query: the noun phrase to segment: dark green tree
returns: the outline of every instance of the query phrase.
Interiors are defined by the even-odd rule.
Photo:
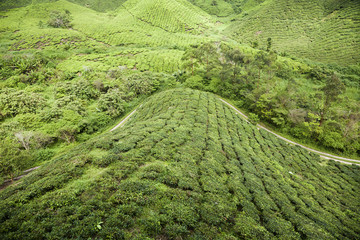
[[[5,139],[1,141],[0,142],[0,172],[2,176],[8,177],[13,181],[15,176],[19,173],[29,157],[30,156],[28,151],[23,151],[20,149],[20,145],[18,144],[14,141],[10,139]]]
[[[226,57],[228,61],[233,67],[233,81],[235,82],[237,75],[240,71],[240,68],[244,62],[245,57],[244,54],[237,49],[231,49],[226,53]]]
[[[272,40],[273,39],[269,38],[267,40],[267,47],[266,51],[269,52],[270,52],[272,45]]]
[[[337,100],[339,95],[345,90],[345,86],[338,77],[335,73],[332,76],[328,77],[326,81],[326,85],[322,88],[325,98],[323,108],[320,114],[320,126],[324,123],[326,115],[331,105]]]
[[[199,65],[198,54],[196,48],[192,47],[192,48],[187,49],[184,54],[181,60],[183,60],[183,67],[186,69],[191,69],[191,74],[193,77],[194,73],[195,67]]]
[[[195,52],[195,56],[199,61],[200,63],[205,64],[206,64],[206,74],[208,75],[210,71],[214,68],[215,68],[216,64],[218,64],[218,60],[217,56],[216,51],[217,50],[215,44],[211,42],[207,42],[209,43],[202,44]]]
[[[65,12],[53,11],[50,14],[50,18],[48,21],[48,25],[55,28],[69,28],[73,25],[71,23],[72,19],[71,14],[68,10],[63,11]]]

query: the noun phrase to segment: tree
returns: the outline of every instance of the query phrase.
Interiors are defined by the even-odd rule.
[[[323,108],[320,114],[320,126],[324,123],[325,117],[331,105],[337,100],[339,95],[345,90],[345,86],[336,75],[335,72],[332,76],[327,78],[326,85],[321,89],[324,93],[325,97]]]
[[[242,52],[241,52],[237,49],[230,49],[226,54],[226,56],[231,65],[233,65],[233,79],[235,83],[236,76],[240,71],[239,67],[241,67],[241,66],[244,62],[245,57]]]
[[[260,82],[261,77],[261,73],[263,69],[267,69],[268,71],[269,77],[269,81],[272,77],[272,72],[275,61],[276,63],[277,55],[273,52],[268,53],[263,51],[259,51],[255,56],[255,60],[254,64],[258,69],[258,81]]]
[[[109,116],[114,117],[116,117],[122,114],[125,110],[124,106],[125,102],[122,97],[122,95],[124,95],[119,89],[115,88],[114,89],[110,89],[106,94],[102,94],[99,99],[98,104],[98,109],[103,112],[106,112]]]
[[[193,47],[186,50],[181,60],[184,61],[183,66],[184,68],[189,69],[190,67],[191,71],[193,77],[194,75],[194,69],[197,65],[198,67],[199,61],[197,55],[196,48]]]
[[[48,25],[55,28],[69,28],[72,26],[71,22],[72,18],[70,12],[67,10],[63,11],[65,12],[53,11],[50,14],[50,18],[48,21]]]
[[[132,92],[136,94],[137,95],[145,95],[150,94],[157,90],[158,90],[160,84],[159,80],[159,76],[156,75],[151,72],[143,72],[145,73],[138,74],[134,74],[128,77],[125,81],[125,86],[127,87],[128,91],[128,92]]]
[[[213,69],[218,62],[218,59],[216,53],[216,48],[214,43],[210,42],[203,44],[195,51],[195,56],[199,61],[199,62],[203,64],[205,63],[206,65],[206,74],[208,75],[210,70]]]
[[[32,131],[21,131],[19,132],[18,132],[14,134],[15,136],[22,145],[26,150],[30,150],[30,141],[31,139],[34,135]]]
[[[258,69],[258,84],[257,84],[258,86],[261,78],[261,72],[263,68],[264,70],[266,63],[266,53],[262,51],[260,51],[255,55],[255,59],[254,64]]]
[[[16,174],[19,173],[23,166],[26,162],[30,155],[29,155],[28,151],[21,151],[19,145],[17,144],[12,140],[9,139],[5,139],[0,142],[0,171],[1,175],[6,176],[11,178],[11,181],[13,181]]]
[[[193,89],[203,89],[204,87],[202,83],[203,80],[201,76],[195,75],[196,76],[192,76],[188,78],[185,82],[185,86]]]
[[[269,52],[270,52],[272,44],[272,40],[273,39],[269,38],[267,40],[267,47],[266,51]]]
[[[74,142],[75,140],[76,134],[80,132],[80,126],[82,118],[82,116],[76,112],[72,110],[65,109],[64,111],[63,109],[63,117],[55,122],[55,121],[50,124],[47,124],[46,127],[45,131],[49,134],[53,134],[55,132],[56,137],[65,141],[68,143]]]

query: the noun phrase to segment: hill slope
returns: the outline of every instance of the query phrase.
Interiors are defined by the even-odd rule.
[[[200,25],[204,25],[208,20],[209,17],[205,12],[191,4],[185,0],[128,0],[123,4],[126,9],[134,16],[142,21],[149,23],[152,25],[171,32],[199,31]]]
[[[128,1],[123,5],[127,8],[120,8],[110,14],[97,12],[91,9],[63,0],[49,3],[33,4],[25,7],[10,10],[1,14],[1,18],[0,31],[4,33],[4,36],[8,36],[7,41],[12,41],[11,50],[19,50],[33,48],[37,49],[52,48],[64,48],[65,44],[71,48],[86,47],[91,48],[98,47],[135,45],[140,46],[183,47],[204,41],[208,38],[199,35],[209,24],[209,16],[203,11],[185,1],[166,0],[168,1]],[[59,28],[52,28],[46,25],[53,11],[69,11],[72,17],[72,28],[67,29]],[[176,8],[183,10],[176,12]],[[155,14],[148,14],[155,10]]]
[[[360,235],[359,214],[360,175],[358,166],[345,166],[332,162],[324,165],[316,155],[308,153],[301,148],[290,146],[244,121],[233,111],[212,94],[191,90],[177,89],[156,94],[143,104],[125,126],[87,142],[64,154],[24,179],[15,186],[11,186],[0,193],[0,235],[2,239],[60,239],[79,238],[142,239],[149,237],[160,239],[184,238],[191,239],[230,239],[243,238],[266,239],[355,239]]]
[[[310,59],[327,63],[337,63],[342,65],[359,63],[360,57],[359,53],[360,45],[360,1],[338,1],[330,0],[312,1],[278,0],[280,1],[267,0],[262,3],[248,9],[240,14],[235,22],[229,26],[225,32],[240,42],[247,43],[258,41],[261,47],[266,47],[266,42],[268,38],[272,38],[272,44],[274,49],[280,52],[284,51],[299,57],[305,57]]]
[[[94,10],[102,12],[109,11],[113,10],[119,7],[122,3],[126,1],[127,0],[109,0],[105,1],[101,0],[69,0],[69,1],[80,5],[86,7],[90,8]],[[0,11],[8,10],[13,8],[17,8],[27,6],[31,4],[54,2],[58,0],[12,0],[10,1],[2,1],[0,4]]]

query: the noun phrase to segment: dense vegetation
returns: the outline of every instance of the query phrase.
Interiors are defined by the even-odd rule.
[[[90,69],[85,68],[76,74],[55,70],[56,59],[49,60],[45,54],[27,54],[25,55],[6,55],[1,64],[2,87],[0,91],[0,103],[1,135],[0,139],[3,150],[1,155],[2,173],[4,177],[11,176],[15,173],[49,159],[61,149],[56,150],[58,146],[88,139],[91,135],[105,128],[117,118],[130,109],[146,96],[160,89],[171,87],[176,84],[175,78],[170,75],[148,72],[129,73],[125,68],[102,73],[94,72]],[[14,148],[23,153],[22,164],[19,164],[19,156],[13,154]]]
[[[185,85],[193,88],[211,91],[234,100],[237,106],[251,111],[252,115],[274,126],[283,132],[308,142],[315,142],[336,151],[355,156],[360,154],[359,122],[360,118],[359,91],[359,68],[343,68],[297,62],[277,56],[271,49],[271,44],[268,45],[268,51],[259,51],[247,52],[243,49],[215,42],[203,44],[188,50],[183,56],[184,66],[188,71],[190,77],[186,79]]]
[[[62,239],[69,238],[138,239],[153,238],[176,239],[180,238],[197,239],[233,239],[242,238],[265,239],[356,239],[360,233],[359,222],[359,167],[342,165],[333,161],[323,165],[318,156],[295,146],[291,146],[264,131],[259,131],[254,125],[247,123],[213,94],[180,88],[156,94],[144,103],[124,127],[94,138],[59,156],[16,185],[9,187],[1,192],[0,236],[4,239]]]
[[[73,0],[8,0],[0,2],[0,115],[0,180],[13,179],[25,169],[43,165],[35,172],[4,189],[5,185],[0,186],[0,239],[313,239],[356,239],[359,235],[359,167],[343,165],[323,159],[296,146],[291,146],[246,122],[217,98],[224,97],[247,113],[251,123],[261,122],[301,142],[344,156],[360,158],[360,92],[359,40],[356,34],[359,29],[359,1],[341,1],[199,0],[129,0],[125,1]],[[137,106],[141,106],[126,125],[111,133],[107,132]]]

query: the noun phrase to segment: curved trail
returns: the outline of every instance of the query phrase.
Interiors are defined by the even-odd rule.
[[[121,127],[132,115],[136,112],[138,108],[142,106],[141,104],[139,107],[138,107],[134,110],[125,118],[118,124],[113,128],[109,131],[111,132],[119,127]]]
[[[294,145],[297,145],[309,151],[319,154],[320,156],[321,157],[325,159],[329,159],[340,162],[346,164],[353,164],[360,165],[360,160],[351,159],[333,155],[319,151],[315,150],[297,143],[281,136],[266,128],[258,124],[257,123],[257,127],[265,130],[279,138],[285,141]],[[220,98],[219,98],[221,101],[233,109],[238,113],[244,118],[246,122],[249,122],[247,116],[241,112],[235,107],[226,101]],[[347,162],[345,162],[347,161],[351,161],[353,163]],[[347,160],[345,161],[341,161],[343,160]]]
[[[17,181],[26,176],[26,175],[39,168],[41,166],[37,166],[23,171],[23,174],[14,178],[12,182],[10,179],[5,180],[0,186],[0,190],[1,190],[12,184],[16,181]],[[136,112],[138,108],[142,106],[141,104],[139,107],[138,107],[134,110],[118,124],[113,128],[109,131],[111,132],[116,129],[124,125],[125,122]]]
[[[309,151],[319,154],[321,158],[337,161],[346,164],[352,164],[359,165],[360,167],[360,160],[351,159],[333,155],[312,149],[308,147],[302,145],[283,137],[264,127],[258,124],[257,125],[258,129],[263,129],[274,135],[279,138],[291,144],[300,146],[301,147]],[[113,128],[109,131],[111,132],[120,127],[124,125],[126,122],[142,105],[141,105],[134,110],[118,124]],[[219,98],[221,101],[233,109],[245,119],[245,121],[249,123],[248,118],[246,115],[241,112],[235,107],[226,101],[220,98]],[[24,174],[13,179],[15,180],[15,181],[20,179],[26,175],[34,170],[38,169],[40,166],[23,171],[25,173]],[[0,190],[4,188],[12,183],[10,180],[5,180],[4,184],[0,185]],[[345,162],[347,161],[351,161],[352,162]],[[346,161],[342,161],[342,160],[346,160]]]

